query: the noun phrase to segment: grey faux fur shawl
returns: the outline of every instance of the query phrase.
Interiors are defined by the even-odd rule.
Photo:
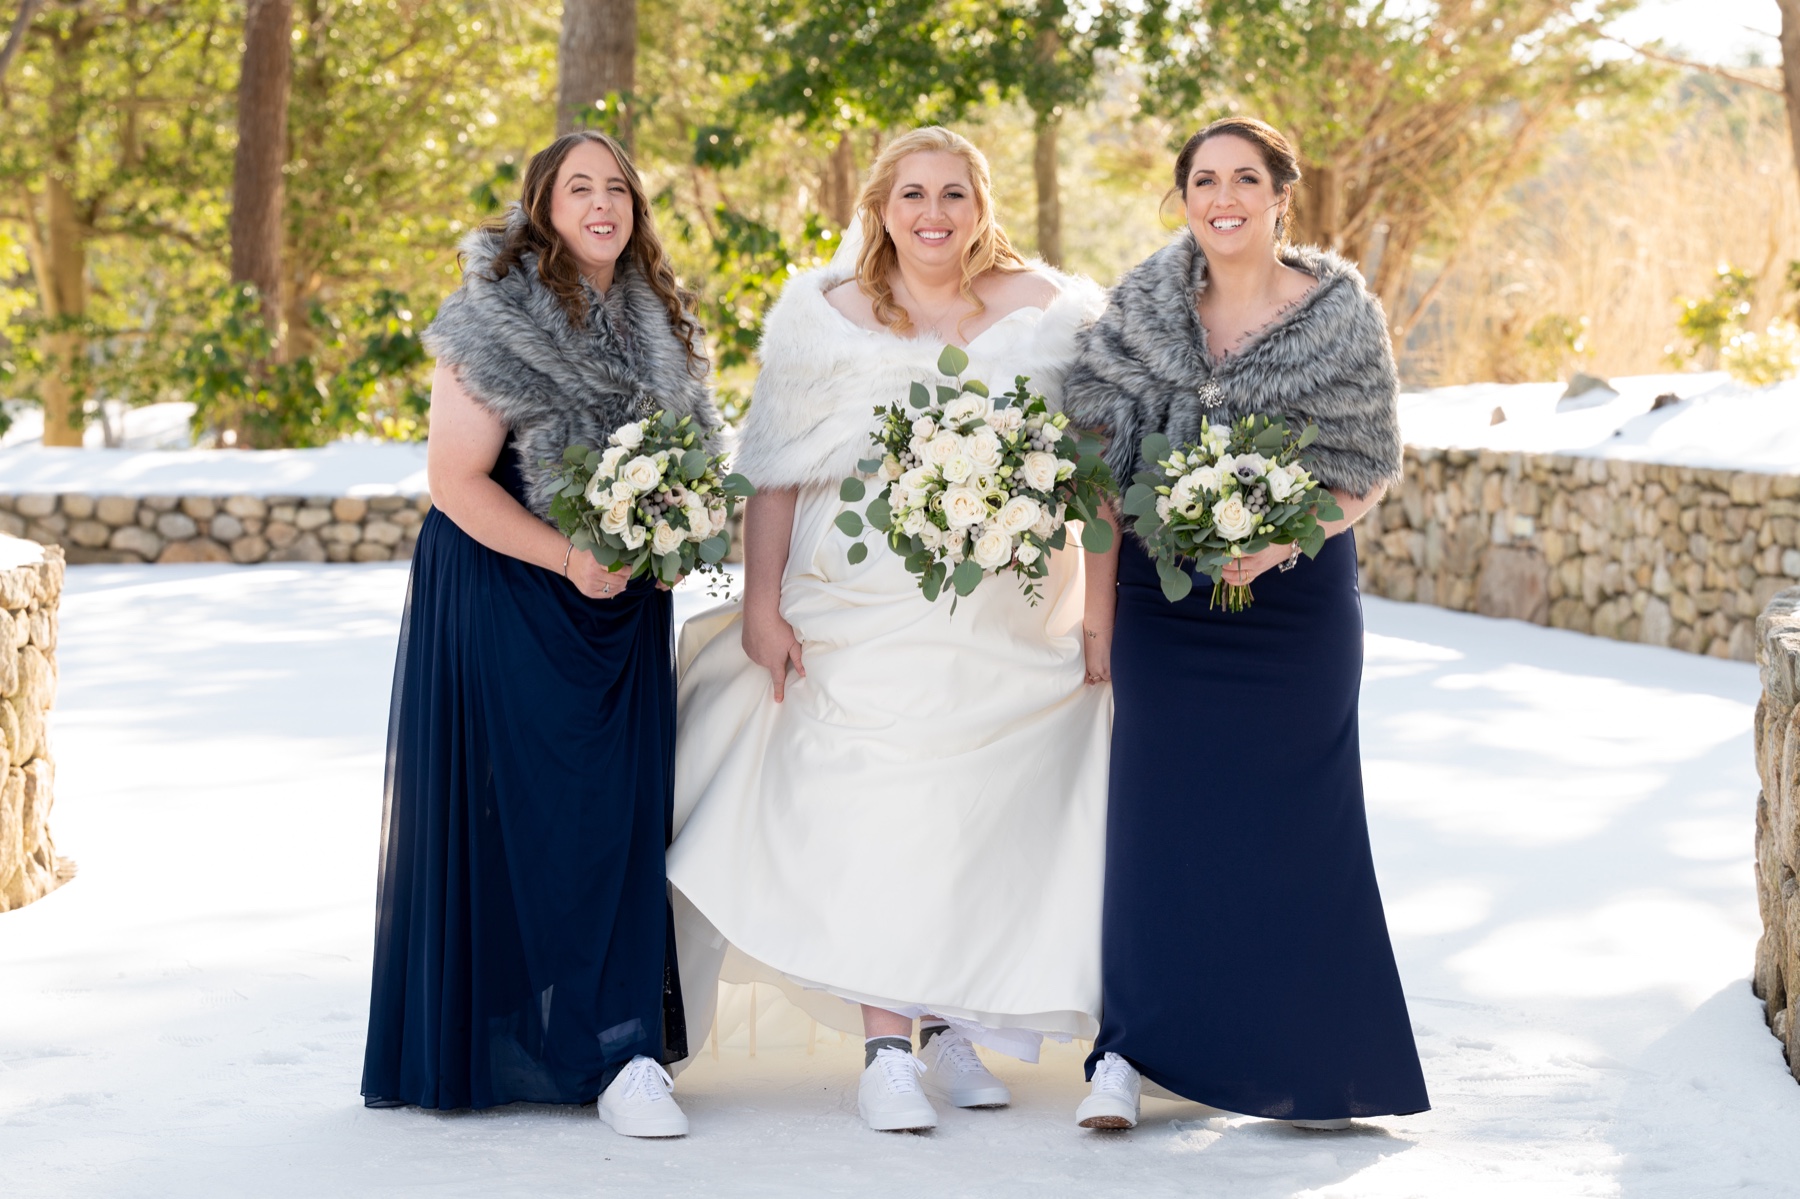
[[[1353,265],[1333,253],[1308,246],[1284,251],[1283,260],[1319,280],[1313,290],[1240,350],[1214,363],[1196,309],[1197,296],[1206,285],[1206,261],[1191,232],[1185,232],[1126,274],[1112,291],[1108,311],[1083,335],[1079,357],[1064,382],[1065,409],[1075,423],[1104,431],[1110,438],[1106,459],[1123,488],[1141,468],[1138,449],[1144,436],[1161,431],[1175,444],[1196,441],[1202,420],[1224,421],[1255,413],[1285,416],[1296,429],[1308,421],[1319,425],[1319,438],[1309,449],[1310,469],[1327,486],[1360,495],[1401,477],[1402,449],[1397,413],[1398,380],[1383,312]],[[1210,380],[1219,384],[1223,401],[1210,411],[1203,407],[1199,389]]]
[[[469,235],[462,244],[465,268],[463,286],[446,300],[424,336],[426,348],[442,362],[456,365],[461,381],[474,397],[503,421],[513,437],[527,491],[527,508],[546,519],[564,450],[575,443],[600,448],[619,425],[662,409],[689,416],[712,432],[720,425],[701,368],[690,369],[683,340],[673,330],[663,303],[628,258],[621,260],[605,297],[590,289],[588,318],[580,329],[572,325],[552,291],[538,278],[536,256],[529,254],[501,280],[491,278],[491,265],[504,243],[505,231],[486,227]],[[516,207],[507,215],[508,231],[525,219]]]

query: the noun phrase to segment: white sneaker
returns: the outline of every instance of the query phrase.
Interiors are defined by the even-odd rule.
[[[1081,1102],[1076,1112],[1078,1125],[1083,1128],[1117,1130],[1133,1128],[1139,1122],[1142,1081],[1139,1073],[1125,1058],[1108,1051],[1095,1066],[1089,1096]]]
[[[898,1048],[883,1048],[877,1052],[875,1060],[864,1069],[859,1084],[859,1111],[870,1129],[881,1131],[916,1131],[936,1128],[938,1115],[920,1085],[919,1076],[925,1067],[912,1053]]]
[[[672,1078],[660,1064],[647,1056],[639,1055],[631,1060],[601,1095],[598,1105],[599,1118],[620,1135],[639,1137],[668,1137],[687,1135],[689,1128],[688,1119],[672,1096]]]
[[[1294,1120],[1287,1122],[1295,1129],[1310,1131],[1341,1131],[1348,1130],[1352,1125],[1352,1121],[1347,1118],[1339,1118],[1324,1120]]]
[[[922,1083],[925,1094],[960,1108],[1005,1106],[1011,1102],[1010,1089],[985,1067],[972,1044],[964,1034],[953,1027],[933,1035],[918,1055],[924,1066]]]

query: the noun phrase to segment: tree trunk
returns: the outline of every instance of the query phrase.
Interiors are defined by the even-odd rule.
[[[1046,263],[1059,268],[1063,265],[1062,238],[1062,218],[1058,172],[1058,135],[1061,117],[1057,109],[1035,114],[1034,173],[1036,185],[1036,221],[1038,254]]]
[[[823,214],[839,229],[847,228],[855,215],[858,196],[855,156],[848,131],[841,133],[829,158],[821,197]]]
[[[234,168],[230,225],[230,265],[232,281],[256,286],[271,333],[279,331],[283,210],[283,170],[287,157],[293,9],[292,0],[249,0],[245,17],[244,44],[238,88],[237,142]]]
[[[1800,174],[1800,0],[1777,0],[1781,15],[1779,39],[1782,54],[1783,86],[1793,157],[1792,167]]]
[[[632,145],[632,96],[635,86],[635,61],[637,45],[637,0],[565,0],[558,58],[557,134],[564,134],[584,123],[584,117],[610,94],[617,93],[623,103],[620,111],[607,124],[628,147]]]
[[[1343,203],[1342,173],[1333,166],[1316,163],[1307,165],[1304,182],[1295,191],[1305,193],[1297,196],[1288,225],[1290,240],[1298,244],[1311,244],[1334,250],[1342,249]]]
[[[53,42],[55,57],[49,92],[47,164],[42,203],[44,217],[34,263],[41,308],[50,325],[48,363],[42,382],[45,446],[78,447],[82,445],[84,395],[81,390],[87,351],[85,320],[87,314],[86,243],[91,231],[80,209],[78,152],[85,54],[93,29],[79,25]]]
[[[37,11],[41,6],[44,0],[22,0],[4,45],[0,45],[0,78],[3,78],[12,60],[22,46],[25,35]]]

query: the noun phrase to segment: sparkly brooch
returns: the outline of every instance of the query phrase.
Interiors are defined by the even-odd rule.
[[[1198,387],[1197,394],[1199,401],[1203,408],[1211,410],[1219,406],[1224,400],[1224,392],[1217,382],[1210,379]]]

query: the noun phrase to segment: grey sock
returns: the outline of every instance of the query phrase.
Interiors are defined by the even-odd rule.
[[[897,1049],[910,1055],[912,1051],[911,1038],[902,1036],[879,1036],[870,1038],[865,1041],[865,1067],[872,1065],[877,1054],[884,1049]]]
[[[919,1046],[921,1053],[933,1037],[941,1033],[949,1031],[950,1025],[946,1022],[936,1022],[927,1024],[920,1024],[920,1042]]]

